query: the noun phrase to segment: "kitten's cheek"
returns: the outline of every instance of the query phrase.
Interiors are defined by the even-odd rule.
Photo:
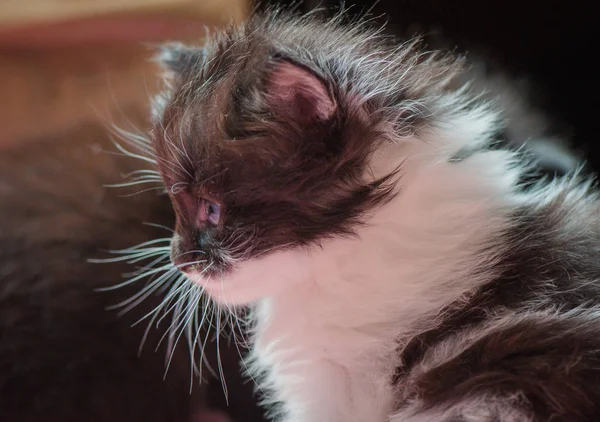
[[[285,250],[287,251],[276,252],[262,258],[252,259],[238,263],[228,272],[222,275],[206,278],[198,273],[187,274],[193,281],[204,287],[204,291],[210,295],[212,299],[219,303],[230,305],[243,305],[252,303],[264,298],[271,297],[292,286],[310,280],[311,262],[309,254],[303,250]]]

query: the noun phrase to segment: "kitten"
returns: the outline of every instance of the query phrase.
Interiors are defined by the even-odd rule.
[[[248,309],[251,350],[245,362],[274,418],[285,422],[515,421],[594,420],[600,409],[600,318],[599,201],[589,181],[580,181],[576,172],[549,182],[523,183],[532,168],[529,155],[495,146],[504,126],[503,110],[457,82],[466,72],[460,57],[422,50],[417,41],[396,45],[359,21],[344,24],[341,16],[328,21],[271,12],[214,36],[204,48],[173,44],[165,47],[160,58],[167,71],[168,90],[155,101],[153,144],[156,161],[177,215],[171,253],[173,262],[217,303],[230,309]]]

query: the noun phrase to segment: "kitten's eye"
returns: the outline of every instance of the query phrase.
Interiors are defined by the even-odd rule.
[[[211,224],[215,225],[215,226],[219,224],[220,218],[221,207],[220,205],[210,201],[206,201],[206,209],[207,219]]]
[[[220,222],[221,212],[221,205],[217,203],[204,198],[200,198],[200,202],[196,222],[197,228],[202,228],[207,226],[205,225],[214,226],[218,226]]]

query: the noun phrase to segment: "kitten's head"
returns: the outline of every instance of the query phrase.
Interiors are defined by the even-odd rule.
[[[386,47],[372,32],[341,27],[337,22],[321,23],[313,20],[271,15],[253,19],[245,25],[221,33],[201,48],[179,45],[166,45],[160,58],[167,71],[169,88],[156,102],[153,138],[157,162],[176,211],[177,221],[172,246],[172,259],[192,280],[205,285],[208,292],[218,299],[235,303],[251,301],[307,276],[311,251],[325,240],[354,236],[357,228],[368,222],[369,215],[395,196],[399,167],[374,176],[370,164],[373,153],[384,143],[394,142],[416,129],[425,118],[425,99],[436,94],[456,67],[454,63],[419,54],[411,47],[394,50]]]

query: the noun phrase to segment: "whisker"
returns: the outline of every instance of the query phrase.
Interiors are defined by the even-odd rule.
[[[181,320],[180,324],[181,328],[177,337],[170,347],[170,351],[171,350],[165,371],[165,377],[169,368],[174,354],[175,348],[179,340],[186,330],[186,327],[189,326],[196,312],[196,308],[197,308],[202,291],[199,287],[195,285],[190,289],[190,293],[195,293],[187,295],[187,303],[186,310],[181,313]],[[173,329],[173,333],[179,328],[177,327]]]
[[[160,188],[164,188],[164,186],[162,186],[162,180],[152,179],[138,179],[140,180],[135,180],[127,182],[116,183],[112,184],[107,184],[103,185],[104,187],[111,188],[121,188],[141,185],[144,184],[152,183],[161,184]]]
[[[139,347],[138,353],[140,353],[147,339],[149,333],[156,319],[160,315],[164,308],[169,302],[164,300],[155,308],[155,309],[139,320],[133,325],[136,325],[147,318],[152,315],[152,317],[148,323],[143,335],[142,340]],[[170,280],[175,280],[174,284],[172,289],[178,290],[182,286],[183,286],[187,283],[187,279],[181,274],[175,274]],[[158,322],[157,325],[158,328]]]
[[[146,192],[155,191],[165,191],[164,186],[158,186],[154,187],[148,188],[142,190],[131,193],[130,194],[120,195],[119,196],[123,198],[127,198],[142,194]]]
[[[148,340],[151,329],[158,329],[168,317],[172,321],[158,340],[155,351],[167,341],[167,352],[165,358],[165,377],[174,359],[176,349],[182,337],[186,338],[190,360],[190,393],[193,388],[193,379],[196,375],[201,383],[204,369],[220,379],[225,398],[229,400],[224,368],[220,349],[223,335],[227,335],[225,327],[232,326],[233,340],[241,358],[242,354],[239,345],[247,345],[243,336],[237,337],[236,327],[242,334],[241,322],[232,309],[227,306],[227,311],[215,305],[204,293],[204,285],[192,282],[179,268],[183,266],[206,263],[205,258],[176,265],[170,261],[172,239],[165,237],[146,241],[124,249],[105,251],[115,256],[99,259],[90,259],[89,262],[100,263],[113,263],[122,262],[133,265],[143,263],[141,267],[129,273],[124,274],[125,280],[115,285],[96,289],[100,291],[112,291],[142,281],[146,284],[132,296],[108,308],[112,310],[119,309],[118,315],[123,315],[138,306],[152,295],[160,293],[165,295],[158,305],[138,319],[132,325],[146,324],[138,350],[140,354]],[[216,336],[217,366],[213,368],[207,358],[206,347],[213,334]],[[204,250],[182,252],[181,256],[192,254],[205,254]],[[174,232],[171,228],[154,224],[144,223],[149,226],[162,228]],[[209,263],[203,270],[200,275],[204,274],[212,268],[213,263]],[[140,183],[139,179],[129,183]],[[140,172],[133,175],[146,175]]]
[[[198,300],[192,300],[196,297],[200,296],[201,292],[196,284],[191,284],[185,294],[181,297],[175,310],[171,326],[169,328],[164,334],[168,334],[169,343],[168,346],[168,359],[166,363],[165,377],[169,369],[177,345],[187,326],[193,318],[194,312],[194,308],[193,304],[198,304]],[[186,301],[186,306],[184,311],[183,308],[184,298]],[[159,343],[164,339],[164,335]]]
[[[229,405],[228,390],[223,368],[220,350],[220,340],[221,334],[220,336],[221,319],[219,314],[217,319],[216,336],[217,361],[218,370],[220,378],[222,388],[225,399],[227,405]]]
[[[117,250],[107,250],[108,253],[115,254],[127,253],[131,251],[138,251],[145,248],[146,246],[153,245],[157,243],[170,243],[172,238],[159,238],[157,239],[150,240],[128,248]],[[169,246],[164,246],[167,248]]]
[[[157,322],[157,328],[161,323],[169,314],[179,303],[179,301],[183,300],[183,297],[176,301],[167,309],[166,310],[163,315]],[[187,288],[191,290],[192,286],[187,285],[187,283],[182,283],[182,285],[176,290],[172,292],[171,291],[169,295],[170,297],[167,302],[167,298],[165,299],[166,303],[170,303],[172,301],[173,297],[179,294],[184,287],[189,287]],[[183,274],[181,275],[185,278]]]
[[[156,313],[168,306],[172,299],[170,296],[172,295],[176,295],[187,283],[186,277],[182,274],[178,272],[175,272],[169,275],[168,281],[173,283],[170,287],[169,294],[152,310],[132,324],[132,326],[138,325],[145,320],[151,316],[154,315],[154,316],[149,324],[151,326],[158,316]],[[163,315],[168,313],[171,311],[168,309],[163,312]],[[160,325],[161,319],[156,324],[156,329]]]
[[[135,276],[141,274],[147,270],[152,268],[157,264],[164,261],[170,261],[170,254],[163,252],[158,252],[155,254],[149,255],[142,257],[137,258],[126,262],[129,264],[134,264],[139,262],[145,260],[149,259],[155,256],[159,256],[149,263],[132,272],[124,274],[124,276],[129,277]]]
[[[193,385],[193,375],[196,374],[200,380],[202,377],[202,362],[212,375],[216,377],[216,374],[209,362],[205,359],[204,350],[205,343],[200,343],[199,339],[207,314],[211,313],[211,319],[214,311],[214,307],[210,306],[212,304],[204,298],[204,307],[197,306],[195,314],[193,324],[188,331],[188,340],[190,360],[191,364],[190,379],[190,393]],[[196,345],[200,346],[200,357],[199,359],[200,365],[196,365],[195,355]],[[201,320],[198,323],[198,313],[199,309],[203,309]],[[192,339],[192,327],[195,332],[195,336]]]
[[[175,301],[172,314],[172,319],[171,324],[165,332],[159,341],[156,349],[157,351],[163,341],[167,338],[169,339],[168,350],[168,354],[172,356],[172,348],[173,346],[172,341],[174,337],[173,332],[179,327],[183,320],[182,315],[181,309],[184,302],[193,291],[194,286],[190,284],[186,284],[187,289],[183,292],[179,292],[179,299]],[[169,313],[165,313],[160,319],[157,324],[158,325]]]
[[[123,147],[122,145],[117,142],[114,142],[115,147],[122,153],[130,157],[135,158],[153,165],[156,165],[156,161],[152,158],[132,152]]]
[[[160,172],[154,169],[138,169],[122,175],[123,178],[128,178],[139,174],[152,176],[157,178],[161,178]]]
[[[175,233],[175,229],[174,231],[172,228],[162,225],[154,223],[146,223],[146,222],[142,224],[152,227],[153,227],[165,229],[171,232],[171,233]],[[171,240],[169,237],[168,241],[170,242]]]
[[[170,275],[176,271],[175,269],[170,269],[139,291],[139,292],[132,296],[128,299],[123,301],[118,304],[110,306],[106,309],[112,310],[127,306],[126,308],[119,313],[119,315],[123,315],[140,303],[158,289],[162,284]],[[131,303],[133,305],[126,306]]]
[[[167,270],[168,268],[172,267],[172,264],[169,264],[147,271],[139,275],[116,285],[102,288],[97,288],[96,291],[108,291],[115,290],[134,283],[139,280],[156,273]]]
[[[207,324],[208,328],[205,331],[204,340],[203,340],[199,350],[200,350],[200,360],[201,362],[205,360],[205,356],[204,352],[208,339],[210,331],[210,327],[212,327],[212,323],[214,318],[217,313],[217,308],[213,306],[210,313],[210,318]],[[210,365],[209,367],[211,371],[212,375],[216,377],[217,375]]]
[[[128,254],[117,257],[110,258],[94,259],[88,259],[88,262],[93,263],[106,263],[126,261],[128,263],[135,263],[150,257],[155,256],[160,254],[165,255],[165,249],[161,247],[159,248],[150,248],[146,251],[142,251]]]

